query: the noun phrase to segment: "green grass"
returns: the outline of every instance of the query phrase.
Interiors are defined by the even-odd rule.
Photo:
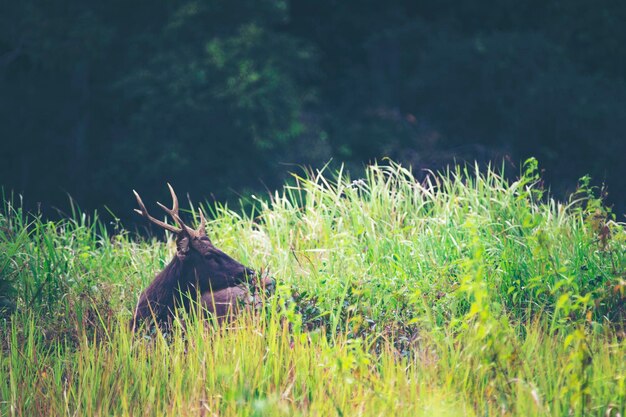
[[[69,415],[220,415],[384,415],[555,415],[626,416],[626,230],[595,196],[586,179],[568,204],[552,201],[541,188],[535,162],[530,160],[518,180],[510,183],[492,169],[467,171],[459,168],[417,182],[410,171],[394,164],[368,167],[365,178],[353,181],[344,173],[307,173],[267,199],[256,199],[254,208],[242,214],[221,206],[206,207],[214,215],[207,228],[215,244],[248,266],[269,271],[277,281],[277,294],[266,302],[266,310],[222,328],[186,317],[187,331],[175,328],[172,334],[131,335],[127,326],[139,293],[171,258],[174,248],[171,238],[146,240],[117,226],[111,235],[99,220],[77,212],[67,219],[51,222],[26,214],[7,197],[0,220],[0,304],[5,316],[0,327],[0,416]]]

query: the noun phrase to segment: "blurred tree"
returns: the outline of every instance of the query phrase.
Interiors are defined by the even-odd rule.
[[[360,161],[387,155],[418,167],[435,168],[455,160],[522,160],[531,154],[539,158],[553,187],[560,195],[573,189],[581,173],[590,173],[598,182],[607,181],[618,211],[626,212],[626,169],[619,159],[626,149],[623,133],[626,128],[626,50],[620,47],[626,39],[626,26],[620,24],[626,17],[626,3],[611,0],[593,4],[582,0],[517,2],[512,0],[475,2],[445,0],[437,2],[393,0],[383,3],[367,0],[359,3],[322,0],[313,3],[302,0],[293,0],[289,30],[318,47],[323,76],[319,85],[321,108],[334,153],[344,158]]]
[[[67,0],[61,4],[28,0],[2,6],[0,17],[0,126],[7,145],[0,168],[0,181],[55,205],[63,201],[59,186],[88,207],[112,204],[116,211],[127,211],[133,203],[128,194],[130,187],[142,187],[146,195],[161,189],[165,179],[179,183],[181,190],[195,190],[204,196],[256,182],[261,172],[276,176],[277,167],[269,155],[304,132],[300,117],[302,107],[313,97],[313,89],[300,86],[313,70],[314,51],[293,37],[274,29],[287,18],[287,4],[282,0],[225,2],[180,0],[162,3],[141,1],[130,4],[116,0],[109,2]]]
[[[81,178],[88,166],[90,144],[97,138],[90,134],[93,130],[93,100],[99,85],[96,75],[111,39],[112,31],[100,18],[96,10],[80,2],[66,2],[62,8],[57,4],[25,0],[21,2],[3,2],[0,23],[0,85],[3,93],[0,102],[0,123],[3,141],[7,147],[1,170],[2,177],[13,179],[16,173],[20,181],[16,185],[20,188],[46,193],[44,187],[52,185],[45,178],[53,178],[68,191],[80,195],[84,189]]]
[[[137,167],[138,181],[147,184],[155,179],[176,178],[191,189],[208,191],[244,185],[259,176],[259,170],[275,169],[269,161],[276,148],[287,144],[302,133],[303,127],[298,118],[309,93],[299,85],[300,78],[306,77],[313,55],[311,50],[287,35],[275,32],[271,27],[285,19],[285,2],[279,1],[227,3],[215,2],[183,2],[139,48],[148,57],[124,76],[116,86],[126,101],[138,103],[129,125],[129,135],[114,146],[113,167],[106,173],[104,181],[116,173],[124,179],[124,160],[146,161]]]
[[[56,2],[24,0],[0,4],[0,183],[49,204],[63,204],[67,190],[87,209],[109,204],[119,216],[129,215],[133,202],[128,190],[135,186],[150,200],[164,192],[163,181],[172,181],[181,194],[192,190],[196,199],[215,193],[218,198],[260,185],[259,177],[271,187],[278,184],[288,169],[278,162],[321,163],[333,157],[358,170],[362,162],[387,155],[416,167],[438,168],[455,159],[484,161],[506,157],[515,162],[534,154],[546,169],[553,190],[571,191],[578,177],[586,173],[607,182],[618,211],[626,211],[626,167],[619,159],[626,151],[626,51],[622,46],[626,38],[626,3],[615,0],[482,1],[454,0],[429,1],[307,0],[173,0],[168,2],[71,0]]]

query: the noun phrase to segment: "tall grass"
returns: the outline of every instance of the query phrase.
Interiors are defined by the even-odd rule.
[[[516,181],[510,182],[493,169],[457,168],[417,181],[410,171],[394,164],[368,167],[365,178],[353,180],[344,172],[309,172],[266,199],[256,199],[256,208],[240,214],[220,205],[205,208],[214,215],[207,228],[214,243],[243,263],[257,269],[269,269],[278,282],[277,294],[267,301],[265,310],[223,328],[186,317],[187,330],[176,329],[169,335],[130,335],[127,324],[139,293],[174,254],[172,239],[143,239],[123,230],[110,236],[101,221],[77,212],[65,220],[50,222],[24,212],[7,198],[0,219],[0,282],[7,291],[0,355],[0,415],[580,415],[625,416],[626,407],[626,349],[624,338],[626,287],[626,232],[585,181],[567,204],[546,197],[532,159]]]

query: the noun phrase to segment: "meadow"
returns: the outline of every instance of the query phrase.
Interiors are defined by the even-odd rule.
[[[411,171],[393,163],[369,166],[363,178],[351,179],[345,172],[313,171],[297,176],[272,196],[256,197],[240,211],[216,204],[202,206],[212,215],[206,230],[215,244],[244,264],[273,275],[277,283],[276,293],[266,298],[264,308],[225,326],[188,317],[166,334],[157,331],[132,334],[128,325],[139,294],[176,251],[170,234],[146,237],[115,222],[106,226],[97,214],[88,215],[76,209],[61,220],[49,221],[36,214],[24,212],[17,197],[4,195],[0,224],[0,416],[280,416],[403,416],[626,416],[626,230],[585,177],[567,202],[554,201],[543,187],[536,161],[529,159],[515,179],[508,179],[493,168],[458,167],[417,180]],[[198,206],[191,206],[185,217],[195,216]]]

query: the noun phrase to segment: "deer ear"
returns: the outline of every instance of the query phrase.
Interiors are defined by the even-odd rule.
[[[185,237],[179,237],[176,242],[177,248],[177,256],[180,260],[184,260],[187,256],[190,249],[190,240],[188,236],[183,236]]]

